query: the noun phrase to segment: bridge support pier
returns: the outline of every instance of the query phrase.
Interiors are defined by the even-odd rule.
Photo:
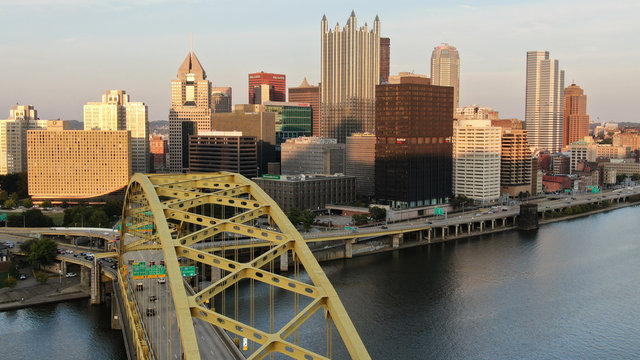
[[[353,239],[348,239],[346,240],[345,241],[345,258],[352,258],[353,255],[352,248],[353,243],[357,240]]]
[[[459,232],[459,226],[457,223],[455,226],[455,236],[458,236]]]
[[[90,279],[91,274],[90,269],[84,266],[82,266],[81,269],[81,285],[84,286],[90,286],[91,282],[91,277]]]
[[[280,255],[280,271],[288,271],[289,266],[289,251],[286,251]]]
[[[430,228],[428,229],[427,230],[427,242],[430,243],[431,241],[431,235],[432,229]]]
[[[395,234],[394,236],[393,234],[393,238],[392,247],[394,248],[398,248],[402,242],[403,236],[403,234]]]
[[[495,229],[496,221],[497,220],[493,219],[491,221],[491,226],[492,230]]]
[[[60,270],[62,275],[66,275],[67,271],[66,269],[67,267],[66,261],[62,260],[60,264]]]
[[[100,264],[94,261],[94,266],[91,270],[91,304],[101,304],[101,279]]]

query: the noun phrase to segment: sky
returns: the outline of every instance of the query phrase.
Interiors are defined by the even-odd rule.
[[[524,118],[526,51],[547,50],[565,72],[565,86],[575,83],[583,88],[588,97],[588,112],[594,122],[640,122],[640,116],[634,105],[640,96],[640,0],[523,1],[513,0],[467,1],[338,1],[124,0],[0,0],[0,118],[5,118],[16,103],[35,105],[41,119],[82,120],[82,107],[86,102],[99,101],[107,89],[125,89],[133,101],[144,101],[149,107],[149,121],[167,120],[170,102],[170,84],[190,48],[189,34],[193,32],[193,47],[213,86],[232,86],[234,104],[248,103],[248,73],[261,71],[287,74],[287,87],[299,86],[305,76],[312,85],[320,81],[320,20],[325,13],[331,28],[337,22],[343,27],[352,9],[356,13],[358,25],[371,24],[377,14],[381,19],[382,36],[391,38],[391,74],[406,71],[430,75],[429,60],[434,47],[445,42],[457,47],[461,57],[460,106],[476,104],[498,110],[502,118]]]

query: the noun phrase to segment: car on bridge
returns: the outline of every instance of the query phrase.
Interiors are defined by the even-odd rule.
[[[149,316],[154,316],[156,312],[155,309],[156,308],[147,308],[146,311],[146,315]]]
[[[149,301],[152,302],[154,302],[158,300],[158,297],[155,295],[150,295],[149,297]]]
[[[160,278],[158,278],[157,282],[160,284],[164,284],[166,283],[166,279],[162,277]]]

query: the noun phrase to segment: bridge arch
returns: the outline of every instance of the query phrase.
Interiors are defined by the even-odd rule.
[[[333,340],[331,335],[335,330],[350,356],[355,359],[366,359],[370,358],[340,299],[302,237],[274,201],[254,183],[239,174],[221,172],[206,174],[164,174],[152,175],[134,174],[125,194],[120,240],[118,246],[119,267],[118,280],[122,294],[130,306],[125,306],[139,358],[148,358],[154,349],[140,327],[141,319],[133,307],[131,270],[126,260],[129,253],[151,251],[161,252],[173,301],[184,359],[199,359],[201,355],[194,327],[194,318],[213,324],[232,334],[246,338],[257,349],[249,354],[249,358],[261,359],[272,353],[280,353],[292,358],[303,359],[325,359],[331,357]],[[285,321],[270,319],[269,330],[254,325],[253,302],[254,286],[268,287],[271,301],[275,290],[294,296],[293,316],[286,315]],[[251,291],[251,320],[247,321],[238,317],[238,299],[235,304],[235,316],[225,314],[225,306],[208,306],[212,300],[229,297],[225,290],[235,288],[235,297],[240,281],[250,282]],[[315,314],[323,314],[326,320],[326,354],[322,355],[300,344],[299,330]],[[186,261],[211,270],[211,283],[194,290],[183,279],[180,266]],[[275,273],[273,263],[277,260],[288,261],[290,252],[294,266],[294,278]],[[306,273],[301,277],[299,269]]]

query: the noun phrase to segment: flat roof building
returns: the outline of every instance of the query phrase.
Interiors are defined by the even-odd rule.
[[[267,101],[263,103],[265,112],[271,112],[275,114],[276,145],[279,145],[283,142],[289,139],[312,135],[312,110],[309,104],[303,103]]]
[[[250,104],[257,104],[261,103],[256,97],[255,91],[257,86],[264,85],[268,85],[267,89],[268,93],[268,99],[271,101],[279,101],[283,102],[286,101],[286,74],[280,74],[259,72],[257,73],[252,73],[248,75],[249,96],[248,99]],[[260,96],[264,102],[265,100],[265,95]]]
[[[47,127],[47,120],[40,120],[37,115],[37,111],[33,105],[15,105],[10,111],[10,115],[8,119],[4,120],[0,120],[0,175],[5,175],[15,173],[24,172],[28,170],[27,149],[27,131],[33,129],[42,129]]]
[[[355,201],[356,197],[356,178],[351,176],[339,175],[315,175],[282,175],[278,176],[270,175],[265,175],[261,178],[257,178],[251,179],[259,186],[279,205],[282,210],[286,212],[295,207],[300,210],[307,209],[317,210],[322,209],[329,204],[345,204]]]
[[[345,144],[338,144],[336,139],[332,139],[313,137],[301,137],[299,138],[289,139],[285,142],[281,144],[281,172],[286,175],[309,174],[324,174],[328,175],[345,172]]]
[[[212,172],[227,171],[240,174],[248,178],[257,177],[257,142],[256,137],[248,136],[243,136],[241,131],[214,131],[212,132],[202,132],[197,135],[190,136],[189,143],[189,168],[190,172]]]
[[[232,112],[232,87],[211,87],[211,101],[214,112],[219,113],[228,112]]]
[[[28,180],[29,194],[36,199],[87,199],[109,194],[127,186],[132,172],[130,131],[122,131],[64,130],[63,121],[49,121],[47,130],[30,130],[27,134],[28,160],[29,165]]]

